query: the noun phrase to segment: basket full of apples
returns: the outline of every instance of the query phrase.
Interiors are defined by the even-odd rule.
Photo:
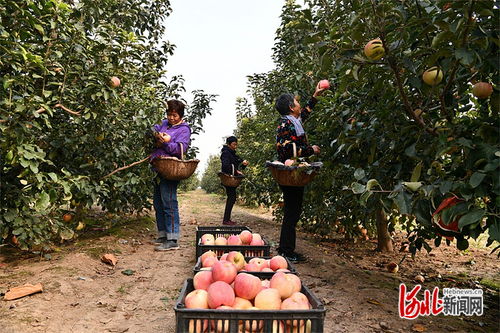
[[[261,279],[257,276],[246,273],[237,273],[236,269],[231,262],[228,267],[210,271],[202,271],[205,275],[186,280],[174,308],[176,315],[176,332],[226,332],[231,333],[246,332],[250,333],[271,332],[295,332],[300,333],[323,332],[324,326],[325,308],[319,300],[301,281],[297,275],[283,272],[277,272],[268,279]]]
[[[196,260],[204,253],[208,251],[213,251],[217,257],[221,257],[224,253],[232,251],[240,251],[245,256],[249,257],[270,256],[270,245],[260,234],[251,232],[250,229],[246,228],[240,231],[237,229],[231,230],[232,227],[222,230],[217,230],[218,228],[211,230],[206,229],[200,237],[197,230],[196,245]]]
[[[227,261],[233,263],[236,267],[238,272],[245,272],[263,278],[269,278],[276,272],[280,271],[289,273],[298,274],[292,263],[285,257],[277,255],[278,256],[256,257],[245,257],[240,251],[232,251],[224,254],[220,257],[216,256],[215,252],[211,251],[206,251],[198,259],[196,264],[193,270],[195,274],[205,271],[211,271],[214,266],[219,266],[221,262]]]
[[[309,163],[300,159],[288,159],[283,163],[279,161],[266,161],[266,165],[273,177],[279,185],[288,186],[304,186],[310,183],[318,173],[323,164],[320,162],[315,162]]]

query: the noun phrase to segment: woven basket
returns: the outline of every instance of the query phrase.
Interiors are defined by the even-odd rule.
[[[155,170],[164,178],[168,180],[181,180],[189,178],[193,174],[197,167],[199,160],[197,159],[188,160],[184,160],[184,151],[182,143],[179,143],[181,147],[181,160],[176,157],[164,156],[160,156],[156,158],[151,162]]]
[[[279,185],[288,186],[294,186],[301,187],[305,186],[311,182],[318,173],[319,168],[321,167],[322,163],[317,163],[320,165],[312,169],[306,167],[288,166],[277,165],[270,162],[266,162],[266,165],[270,171],[273,177]],[[292,142],[293,148],[294,157],[296,157],[296,144]]]

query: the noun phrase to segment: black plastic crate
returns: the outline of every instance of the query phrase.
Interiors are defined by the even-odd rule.
[[[195,244],[198,244],[200,239],[202,235],[208,233],[213,234],[215,238],[222,236],[226,238],[232,235],[239,235],[242,231],[247,230],[251,232],[253,231],[245,226],[198,226],[196,230],[196,235]]]
[[[235,333],[239,333],[239,324],[242,320],[245,324],[253,325],[255,323],[262,321],[262,327],[256,330],[246,331],[252,333],[273,332],[273,322],[288,321],[310,321],[310,331],[306,329],[306,325],[301,326],[297,333],[322,333],[324,329],[324,321],[326,309],[316,296],[306,287],[302,286],[301,292],[307,297],[313,309],[305,310],[226,310],[204,309],[185,309],[184,300],[187,294],[194,290],[193,279],[187,279],[184,284],[179,297],[174,308],[176,316],[176,333],[193,332],[214,333],[219,332],[216,328],[212,328],[209,322],[214,321],[223,325],[222,332]],[[204,330],[204,323],[208,321],[208,329]]]
[[[208,233],[213,234],[215,238],[222,236],[227,237],[231,235],[237,235],[242,232],[240,231],[247,230],[251,232],[253,231],[247,227],[241,226],[237,227],[233,226],[219,226],[215,227],[203,226],[197,227],[196,236],[196,261],[205,252],[210,251],[214,251],[218,257],[222,256],[224,253],[232,251],[239,251],[246,257],[259,257],[270,256],[270,246],[267,240],[261,235],[264,245],[257,246],[255,245],[204,245],[200,244],[202,235]]]
[[[243,272],[241,273],[248,273],[257,276],[262,279],[262,278],[267,279],[271,278],[275,272],[257,272],[241,271],[237,273]],[[298,273],[295,268],[293,264],[285,257],[284,257],[287,262],[288,265],[287,269],[291,272],[288,272],[294,274],[298,275]],[[198,257],[197,262],[193,269],[194,273],[195,274],[201,271],[202,265],[200,257]],[[266,256],[264,257],[257,257],[268,260],[266,259],[270,259],[273,257],[271,256]],[[250,259],[254,258],[256,257],[245,257],[245,259],[248,263]]]

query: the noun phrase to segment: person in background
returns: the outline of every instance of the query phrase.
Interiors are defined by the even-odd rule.
[[[180,233],[180,222],[177,197],[177,188],[180,181],[172,180],[168,180],[157,174],[154,183],[154,189],[153,204],[155,211],[156,221],[158,233],[158,237],[155,241],[158,245],[154,250],[161,251],[174,250],[179,248],[178,242]],[[150,161],[152,161],[160,156],[171,156],[181,158],[182,152],[182,148],[185,155],[190,143],[191,130],[188,124],[183,121],[185,105],[181,101],[175,100],[168,100],[167,119],[164,119],[161,124],[154,125],[153,130],[156,143],[156,148],[151,155]]]
[[[278,97],[276,101],[275,106],[281,117],[279,125],[277,129],[276,144],[278,156],[278,160],[283,163],[288,159],[294,157],[293,148],[293,143],[295,143],[297,157],[306,157],[320,153],[320,148],[316,145],[310,145],[307,140],[306,134],[303,128],[302,124],[309,116],[317,101],[316,97],[322,93],[324,89],[320,88],[319,82],[313,95],[303,109],[293,94],[283,94]],[[279,254],[286,257],[292,262],[305,261],[305,257],[299,253],[295,252],[296,242],[296,226],[301,214],[303,201],[304,187],[288,186],[279,185],[283,193],[284,207],[284,214],[281,229],[279,246],[277,250]]]
[[[236,154],[236,150],[238,145],[237,139],[235,136],[231,136],[226,139],[226,145],[223,146],[221,152],[221,171],[226,174],[230,175],[234,175],[243,174],[237,169],[241,168],[242,170],[248,165],[248,161],[242,159]],[[232,222],[231,217],[232,209],[236,201],[236,187],[232,187],[224,186],[226,190],[227,197],[223,220],[223,225],[234,225],[237,223],[233,221]]]

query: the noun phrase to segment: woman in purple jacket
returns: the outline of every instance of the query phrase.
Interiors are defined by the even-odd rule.
[[[158,174],[154,183],[154,192],[153,203],[155,211],[158,233],[158,237],[155,242],[159,244],[154,250],[161,251],[174,250],[179,248],[178,242],[180,231],[180,223],[177,196],[177,188],[180,181],[168,180]],[[151,161],[160,156],[172,156],[181,158],[181,150],[182,148],[184,155],[189,147],[191,131],[190,127],[183,120],[185,106],[181,101],[175,100],[168,100],[167,118],[159,125],[154,125],[154,129],[156,140],[156,148],[151,155]]]

